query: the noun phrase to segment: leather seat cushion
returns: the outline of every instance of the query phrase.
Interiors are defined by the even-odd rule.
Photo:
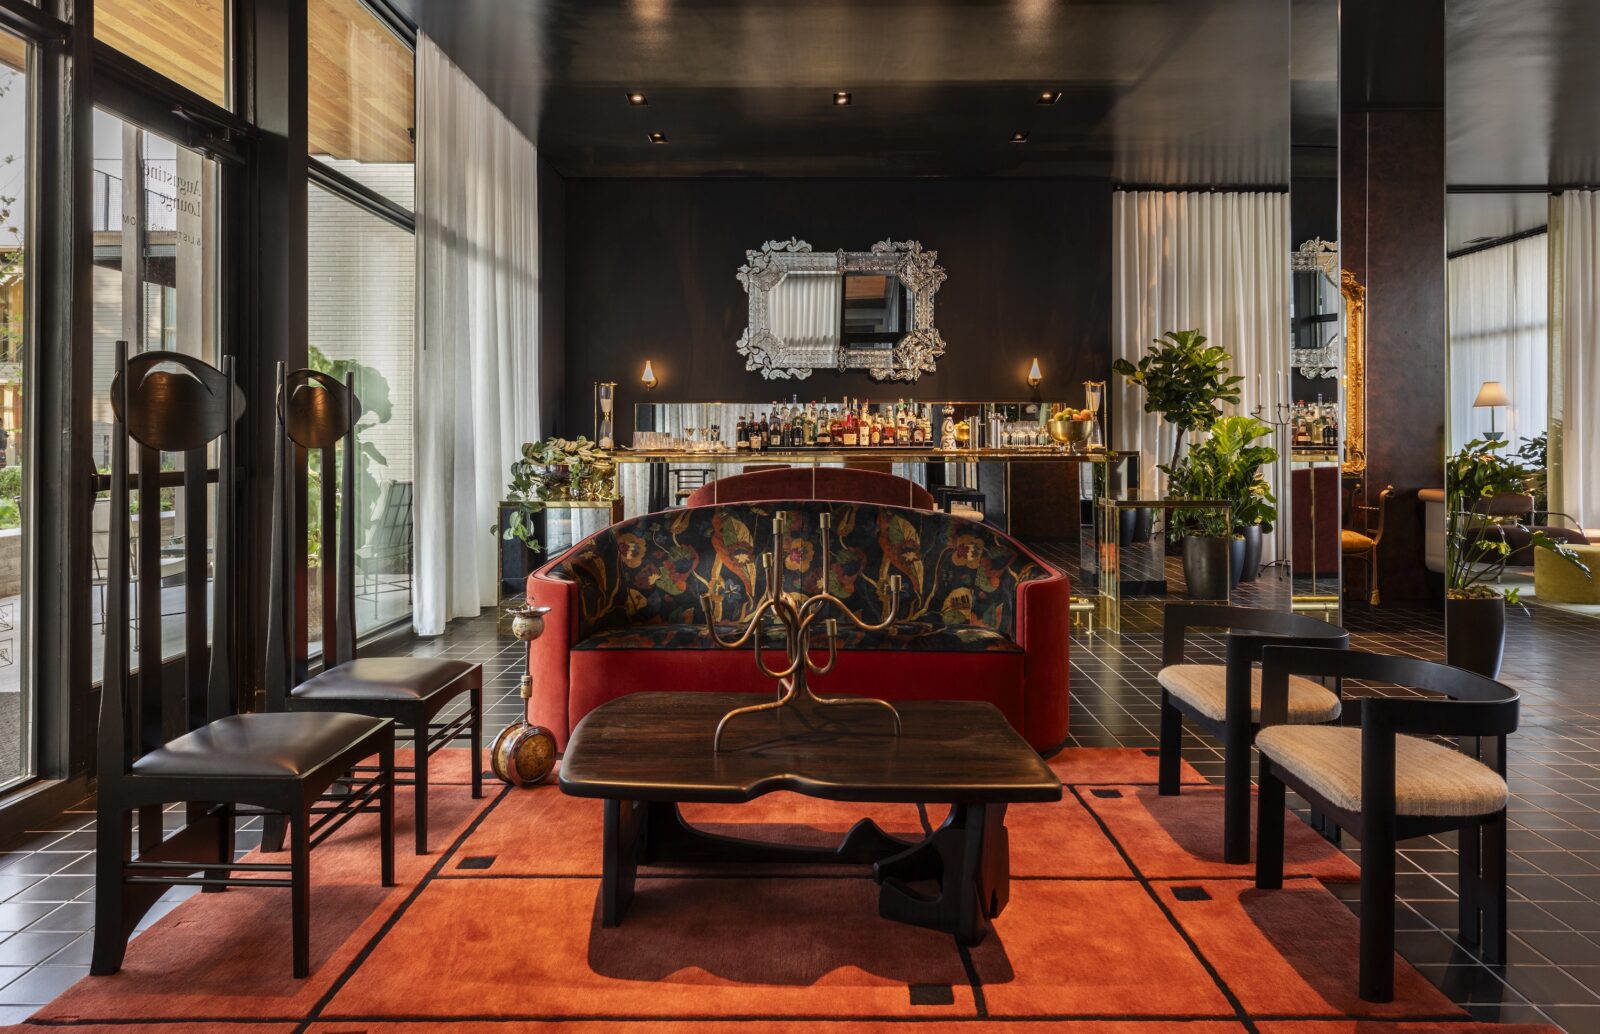
[[[1345,553],[1363,553],[1375,548],[1375,541],[1369,536],[1360,532],[1344,528],[1341,532],[1341,550]]]
[[[1226,666],[1218,664],[1182,664],[1167,666],[1159,671],[1157,678],[1162,687],[1207,717],[1220,722],[1225,718]],[[1299,724],[1331,721],[1339,717],[1342,707],[1339,697],[1323,685],[1305,678],[1290,675],[1288,690],[1288,714],[1290,722]],[[1251,720],[1259,723],[1262,688],[1262,671],[1254,667],[1251,672]]]
[[[365,701],[423,699],[447,688],[479,665],[455,659],[420,657],[358,658],[316,675],[291,691],[291,697],[298,699]]]
[[[317,712],[288,712],[229,716],[192,731],[137,759],[131,769],[137,775],[176,777],[294,777],[306,773],[351,747],[361,738],[381,728],[387,720],[352,714]]]
[[[1419,817],[1462,817],[1494,814],[1506,806],[1508,794],[1506,782],[1485,764],[1451,747],[1416,737],[1396,735],[1396,815]],[[1261,730],[1256,743],[1262,753],[1338,807],[1358,813],[1362,807],[1361,764],[1361,728],[1355,727],[1277,725]]]

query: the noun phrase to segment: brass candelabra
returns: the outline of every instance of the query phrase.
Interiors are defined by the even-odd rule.
[[[732,709],[721,719],[714,734],[713,751],[720,750],[720,738],[730,721],[742,715],[787,708],[806,713],[833,706],[870,706],[886,709],[893,718],[896,736],[901,732],[900,718],[893,705],[882,699],[863,697],[826,698],[815,695],[808,685],[808,673],[823,675],[833,669],[838,653],[838,618],[828,616],[824,621],[827,646],[827,663],[819,665],[811,657],[811,630],[831,605],[862,630],[873,631],[888,627],[896,618],[901,582],[899,574],[891,574],[879,588],[880,598],[885,598],[885,614],[881,621],[870,623],[829,590],[829,534],[832,514],[825,510],[818,514],[822,550],[821,592],[808,596],[800,592],[783,592],[782,555],[787,534],[788,511],[778,511],[773,518],[774,541],[771,554],[761,553],[760,561],[765,575],[766,591],[739,636],[726,640],[717,632],[715,603],[723,596],[718,587],[700,596],[711,638],[719,647],[738,650],[753,639],[756,665],[763,674],[778,681],[779,696],[774,701]],[[786,663],[776,669],[768,665],[762,652],[769,614],[784,631]]]

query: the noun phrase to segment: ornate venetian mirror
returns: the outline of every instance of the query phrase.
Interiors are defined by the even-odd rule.
[[[934,323],[934,297],[946,277],[934,251],[924,250],[920,242],[883,240],[864,252],[814,252],[808,243],[794,239],[767,242],[757,251],[746,251],[747,262],[736,272],[749,297],[749,324],[735,346],[749,369],[769,379],[808,377],[814,369],[865,370],[876,380],[913,381],[934,369],[946,346]]]

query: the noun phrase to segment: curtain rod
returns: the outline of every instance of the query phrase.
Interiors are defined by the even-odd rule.
[[[1279,184],[1180,184],[1176,185],[1141,183],[1112,183],[1113,190],[1121,192],[1189,193],[1290,193],[1289,185]]]
[[[1541,226],[1465,247],[1454,251],[1447,252],[1447,259],[1453,259],[1495,248],[1548,233],[1548,226]]]

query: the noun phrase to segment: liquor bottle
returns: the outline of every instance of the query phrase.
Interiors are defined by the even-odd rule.
[[[869,422],[866,429],[867,435],[867,445],[874,447],[880,447],[884,444],[882,436],[883,428],[880,420],[872,418],[869,412],[868,418]]]
[[[748,448],[747,431],[747,424],[744,415],[738,415],[736,426],[736,448]]]
[[[847,398],[844,404],[844,412],[842,416],[842,445],[846,448],[852,448],[857,447],[859,440],[859,423],[855,411]]]

